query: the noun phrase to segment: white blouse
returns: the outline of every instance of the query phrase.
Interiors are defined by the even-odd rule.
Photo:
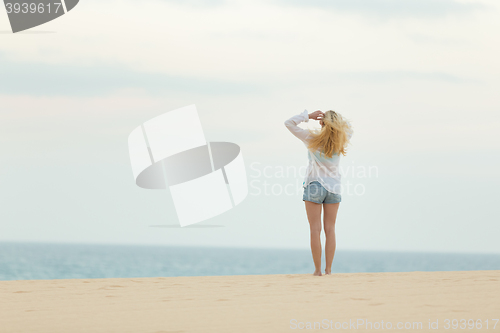
[[[326,190],[332,193],[341,194],[341,176],[339,170],[340,155],[335,154],[330,158],[320,154],[320,150],[313,152],[308,149],[308,156],[309,162],[304,180],[303,186],[304,188],[310,183],[314,181],[321,183]],[[290,131],[293,134],[302,141],[307,148],[308,140],[313,137],[308,129],[303,129],[297,126],[300,122],[308,122],[309,118],[307,110],[305,110],[300,114],[296,115],[285,121],[285,125]],[[351,125],[348,123],[350,131],[347,134],[349,139],[351,138],[353,133]]]

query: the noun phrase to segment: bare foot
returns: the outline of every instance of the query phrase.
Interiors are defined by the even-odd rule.
[[[325,275],[331,275],[331,271],[325,271]]]
[[[315,276],[322,276],[322,275],[321,271],[316,271],[312,274]]]

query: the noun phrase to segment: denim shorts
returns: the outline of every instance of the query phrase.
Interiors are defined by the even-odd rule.
[[[313,181],[307,185],[304,189],[303,197],[303,201],[308,201],[321,204],[325,203],[326,204],[332,204],[341,202],[341,195],[329,192],[317,181]]]

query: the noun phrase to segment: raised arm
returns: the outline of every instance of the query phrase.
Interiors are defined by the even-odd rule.
[[[309,119],[317,119],[315,120],[321,119],[322,112],[318,111],[314,112],[309,115],[306,109],[300,114],[296,115],[285,121],[284,123],[288,130],[298,138],[305,142],[310,133],[307,129],[303,129],[297,126],[300,122],[308,122]]]

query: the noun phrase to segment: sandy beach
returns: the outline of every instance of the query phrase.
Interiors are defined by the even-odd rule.
[[[500,271],[462,271],[458,272],[362,273],[315,277],[308,275],[285,275],[135,278],[44,280],[0,281],[0,332],[147,332],[151,333],[182,332],[287,332],[301,330],[313,331],[314,324],[317,331],[342,330],[371,332],[389,328],[420,331],[451,331],[456,322],[458,331],[464,325],[473,325],[473,331],[500,331],[500,323],[494,327],[500,316]]]

